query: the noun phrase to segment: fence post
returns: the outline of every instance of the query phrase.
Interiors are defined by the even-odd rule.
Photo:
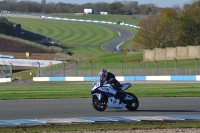
[[[158,64],[156,59],[155,58],[156,68],[156,74],[157,76]]]
[[[140,60],[138,60],[138,76],[140,76]]]
[[[22,72],[20,72],[20,80],[22,80]]]
[[[123,77],[123,61],[121,59],[121,74]]]
[[[76,61],[76,76],[78,76],[78,61]]]
[[[90,61],[89,60],[90,64],[90,76],[92,76],[92,62]]]
[[[6,79],[7,77],[7,65],[5,63],[6,69],[5,74],[6,72]]]
[[[63,75],[64,73],[64,78],[65,76],[65,65],[64,61],[62,61],[64,66],[63,71],[64,71]]]
[[[177,75],[177,59],[175,58],[174,57],[175,61],[175,75]]]
[[[10,63],[11,67],[10,69],[11,77],[12,78],[13,67],[12,63]]]
[[[52,76],[52,62],[50,62],[51,66],[50,65],[51,71],[51,78]]]
[[[196,61],[196,75],[198,75],[198,58],[195,57]]]
[[[40,63],[38,61],[38,77],[40,77]]]
[[[2,74],[2,65],[0,65],[1,67],[1,79],[3,77]]]

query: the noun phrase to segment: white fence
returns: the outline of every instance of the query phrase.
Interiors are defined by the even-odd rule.
[[[44,67],[53,65],[62,63],[62,61],[46,60],[40,60],[24,59],[8,59],[0,58],[0,65],[7,65],[20,66],[35,67]]]

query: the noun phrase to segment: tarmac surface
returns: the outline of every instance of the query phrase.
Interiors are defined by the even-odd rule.
[[[66,118],[89,117],[104,117],[127,116],[131,117],[136,116],[155,116],[178,115],[200,115],[200,108],[199,104],[200,102],[200,98],[179,98],[169,97],[167,98],[139,98],[140,105],[137,111],[128,111],[126,108],[122,109],[114,109],[108,108],[103,112],[99,112],[94,109],[91,104],[91,98],[62,99],[38,99],[16,100],[0,100],[0,120],[24,119],[28,119],[55,118]]]

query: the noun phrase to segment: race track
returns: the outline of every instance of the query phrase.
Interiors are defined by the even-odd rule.
[[[132,38],[133,38],[134,35],[133,32],[132,32],[128,30],[112,24],[103,24],[99,23],[98,25],[99,25],[113,29],[117,31],[119,35],[119,37],[106,43],[101,46],[102,49],[110,53],[115,52],[116,52],[116,47],[126,41]],[[38,19],[43,19],[39,16],[24,15],[12,14],[4,14],[6,15],[2,15],[0,16],[9,17],[25,18]],[[62,19],[61,21],[63,21]]]
[[[103,44],[101,48],[106,51],[110,53],[115,52],[116,52],[116,47],[126,41],[132,38],[133,38],[134,35],[133,32],[130,31],[123,28],[112,25],[104,24],[100,24],[102,25],[113,29],[117,31],[118,31],[118,32],[120,35],[118,38],[104,44]]]
[[[139,98],[140,105],[137,111],[132,112],[125,109],[107,109],[103,112],[99,112],[93,109],[91,105],[91,99],[38,99],[32,100],[34,99],[28,100],[0,100],[0,120],[28,119],[56,118],[64,118],[87,117],[101,117],[124,116],[154,116],[177,115],[200,115],[200,108],[199,104],[200,102],[200,98]],[[133,37],[133,33],[127,30],[124,30],[121,28],[118,29],[116,26],[110,25],[106,25],[111,28],[115,28],[122,36],[114,40],[103,45],[101,48],[109,52],[115,52],[115,47],[124,41],[129,39]],[[17,17],[29,17],[27,16],[14,16]],[[42,19],[37,16],[32,18]]]
[[[154,116],[177,115],[200,115],[200,108],[199,104],[200,102],[200,98],[139,98],[140,105],[137,111],[132,112],[125,109],[107,109],[103,112],[99,112],[93,109],[91,105],[91,99],[47,99],[25,100],[0,100],[0,120],[4,120],[25,119],[30,119],[53,118],[66,118],[89,117],[101,117],[124,116]]]

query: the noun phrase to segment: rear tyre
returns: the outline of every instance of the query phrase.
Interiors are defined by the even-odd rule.
[[[127,94],[133,97],[133,99],[134,100],[125,102],[127,103],[126,108],[131,111],[133,111],[137,110],[137,109],[139,106],[139,100],[138,99],[134,94],[130,93],[127,92]]]
[[[101,99],[100,101],[96,95],[92,95],[92,105],[94,108],[95,109],[98,111],[104,111],[107,107],[107,103],[104,97],[102,97],[102,101]]]

